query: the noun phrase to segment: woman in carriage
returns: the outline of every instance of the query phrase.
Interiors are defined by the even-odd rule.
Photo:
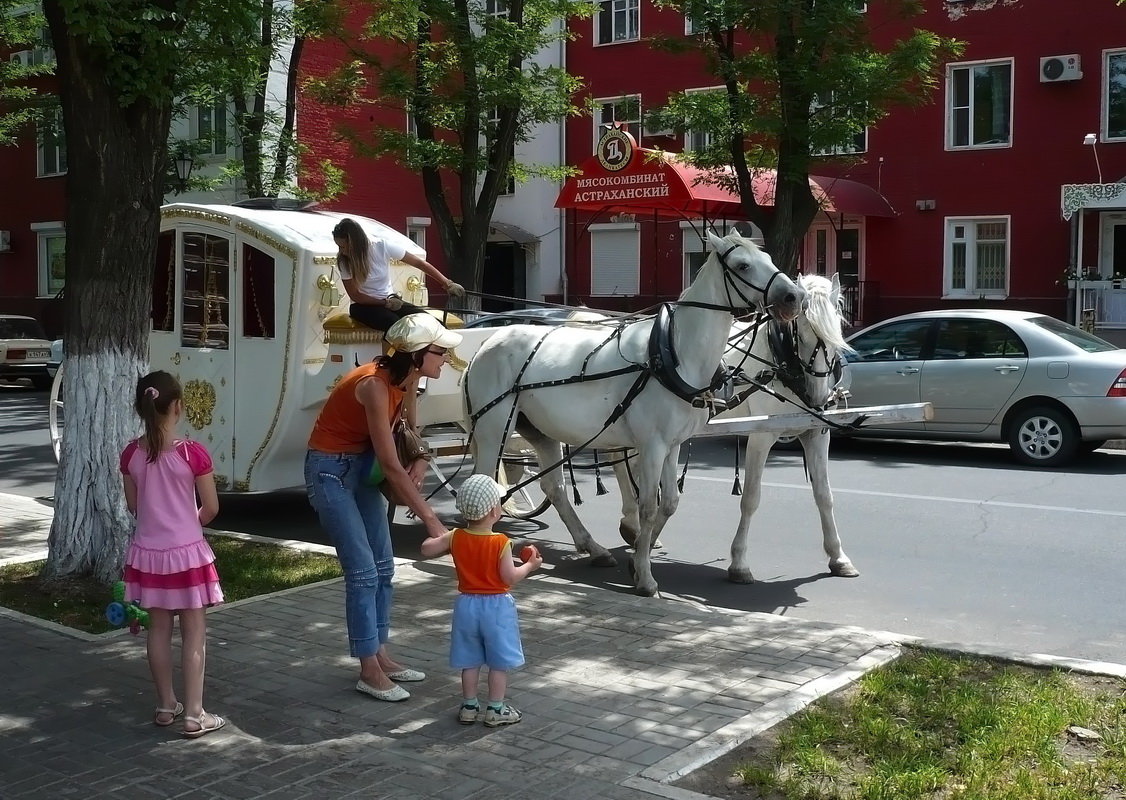
[[[352,303],[349,309],[349,316],[373,329],[385,331],[400,318],[425,310],[403,300],[392,288],[390,261],[399,260],[421,270],[441,284],[448,295],[459,298],[465,297],[465,289],[459,284],[449,279],[422,257],[406,251],[401,245],[385,240],[370,240],[360,225],[352,218],[344,218],[333,228],[332,235],[338,249],[337,263],[344,287]]]

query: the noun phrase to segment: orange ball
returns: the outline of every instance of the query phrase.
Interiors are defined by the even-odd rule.
[[[531,560],[537,553],[536,548],[532,545],[526,545],[521,551],[521,560],[526,563]]]

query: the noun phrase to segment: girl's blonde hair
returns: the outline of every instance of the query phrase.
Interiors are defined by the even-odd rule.
[[[338,252],[337,259],[338,265],[347,268],[357,283],[362,285],[367,278],[370,270],[369,255],[370,248],[369,239],[359,224],[351,218],[345,218],[334,227],[332,234],[334,239],[345,240],[349,246],[349,255]]]
[[[166,371],[154,371],[138,380],[134,405],[135,410],[142,419],[145,429],[143,437],[148,462],[154,462],[163,449],[165,444],[161,421],[168,413],[172,403],[182,399],[182,389],[176,378]]]

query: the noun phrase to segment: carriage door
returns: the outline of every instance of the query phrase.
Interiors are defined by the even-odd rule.
[[[233,238],[228,235],[184,228],[179,237],[180,259],[180,305],[178,347],[172,357],[183,388],[185,419],[183,424],[189,436],[205,444],[212,456],[217,485],[221,490],[229,488],[232,472],[232,439],[234,424],[233,350],[231,297],[236,264]]]

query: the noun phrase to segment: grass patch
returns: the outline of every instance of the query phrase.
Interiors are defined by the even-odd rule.
[[[1036,669],[981,659],[912,650],[892,664],[871,672],[847,690],[821,700],[781,725],[773,748],[735,770],[744,790],[752,787],[764,798],[797,800],[1118,800],[1126,797],[1126,682],[1113,678]],[[1102,738],[1088,742],[1068,732],[1071,725],[1093,730]]]
[[[216,556],[216,563],[226,600],[230,602],[337,577],[342,574],[337,558],[332,555],[313,553],[223,536],[205,535]],[[0,606],[90,633],[103,633],[114,629],[104,617],[105,608],[112,599],[110,587],[91,578],[70,578],[48,581],[39,577],[44,560],[0,567]]]

